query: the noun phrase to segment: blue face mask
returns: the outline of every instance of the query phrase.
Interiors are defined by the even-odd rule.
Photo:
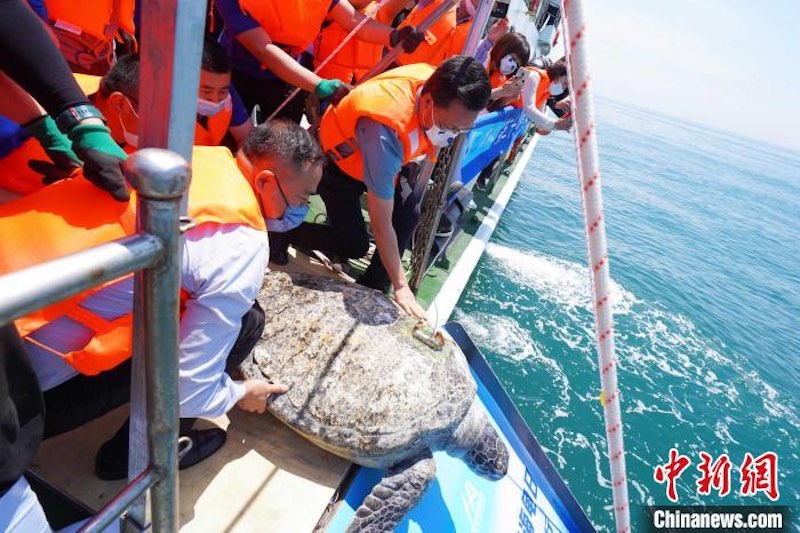
[[[283,217],[279,219],[265,219],[268,231],[280,233],[286,232],[299,226],[304,221],[310,207],[306,204],[301,206],[288,206],[285,211]]]

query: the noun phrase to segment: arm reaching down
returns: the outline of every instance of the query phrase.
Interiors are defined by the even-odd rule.
[[[183,253],[182,286],[191,294],[180,321],[179,354],[179,370],[180,416],[185,417],[215,417],[223,415],[248,394],[248,385],[232,380],[225,371],[226,361],[240,331],[242,317],[252,306],[263,278],[268,258],[267,233],[243,226],[204,224],[187,232]],[[225,255],[218,252],[222,249],[226,250]]]

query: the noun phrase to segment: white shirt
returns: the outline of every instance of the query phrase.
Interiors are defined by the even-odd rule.
[[[186,232],[181,254],[181,285],[190,295],[180,320],[179,339],[179,392],[181,417],[218,417],[230,410],[243,396],[245,391],[242,383],[233,381],[224,370],[227,357],[240,331],[242,317],[251,308],[260,288],[269,256],[267,233],[242,225],[225,225],[205,223]],[[88,297],[81,305],[105,319],[113,319],[132,311],[133,280],[130,276]],[[86,327],[68,318],[62,317],[44,326],[31,335],[37,340],[62,352],[72,351],[83,347],[93,334]],[[43,390],[51,389],[76,375],[77,371],[60,357],[27,341],[26,346]]]
[[[536,98],[536,91],[541,80],[538,73],[523,68],[524,82],[521,93],[524,111],[529,120],[534,123],[536,127],[547,131],[551,131],[555,128],[556,119],[550,117],[545,114],[543,105],[541,110],[535,107]]]

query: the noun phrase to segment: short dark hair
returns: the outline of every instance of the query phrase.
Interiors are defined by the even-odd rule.
[[[568,73],[566,61],[562,58],[557,61],[546,67],[546,71],[549,79],[555,80],[563,76],[567,76]]]
[[[139,90],[139,78],[140,74],[139,61],[139,56],[135,54],[129,54],[120,57],[106,74],[101,79],[98,91],[102,98],[107,98],[114,92],[119,92],[129,97],[138,98]]]
[[[490,53],[490,65],[497,65],[504,56],[511,54],[517,56],[520,61],[520,66],[527,64],[530,58],[530,46],[527,39],[523,34],[516,32],[508,32],[501,36],[494,45]]]
[[[215,41],[207,37],[204,41],[201,63],[201,69],[216,74],[226,74],[231,72],[231,65],[225,52],[221,46]]]
[[[454,56],[441,64],[425,83],[422,90],[422,94],[431,93],[434,105],[441,107],[448,107],[452,101],[457,100],[465,107],[472,111],[481,111],[488,105],[491,94],[491,87],[489,77],[484,67],[477,59],[467,56]]]
[[[326,159],[318,143],[310,133],[298,124],[287,120],[279,119],[266,122],[253,128],[243,143],[242,150],[249,160],[256,160],[268,158],[276,158],[294,164],[298,169],[302,169],[309,165],[316,166],[324,163]]]

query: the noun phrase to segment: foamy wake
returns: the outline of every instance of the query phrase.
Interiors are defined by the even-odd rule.
[[[790,449],[800,445],[797,436],[800,420],[791,403],[763,379],[747,360],[716,341],[706,338],[688,318],[668,311],[658,304],[643,301],[612,280],[611,293],[615,312],[616,340],[623,408],[631,434],[645,450],[649,461],[658,462],[663,450],[654,443],[646,428],[650,416],[674,416],[676,427],[713,432],[717,440],[713,444],[724,449],[747,442],[753,426],[742,421],[750,419],[762,430],[777,421],[789,430],[779,429]],[[589,276],[586,266],[540,254],[521,251],[491,243],[487,249],[491,267],[497,276],[509,279],[513,285],[479,294],[478,300],[497,309],[498,316],[485,311],[467,314],[458,310],[456,317],[475,338],[478,345],[519,365],[522,374],[530,363],[541,367],[561,390],[567,391],[570,377],[575,384],[583,381],[589,368],[596,375],[597,367]],[[563,469],[567,464],[567,458],[589,450],[594,458],[597,486],[608,487],[604,435],[574,432],[552,422],[548,452]],[[574,409],[567,409],[570,395],[576,399],[575,405],[596,403],[596,389],[590,390],[569,389],[569,394],[555,410],[555,419],[572,418]],[[632,488],[641,503],[651,501],[648,479],[632,479]],[[545,351],[553,343],[563,343],[569,354],[568,360],[555,359]],[[652,472],[653,465],[635,455],[628,460],[642,464],[641,471]],[[752,412],[753,396],[763,404],[763,410]],[[698,441],[683,443],[690,448],[702,445]]]
[[[634,294],[612,280],[611,295],[617,328],[617,349],[621,372],[628,372],[647,381],[656,391],[662,386],[664,375],[700,385],[710,396],[719,396],[728,407],[741,406],[741,387],[761,398],[765,412],[772,417],[784,419],[800,430],[800,418],[793,408],[782,401],[781,395],[744,361],[736,361],[720,352],[706,340],[689,319],[638,299]],[[589,276],[587,266],[533,252],[523,252],[506,246],[490,243],[486,251],[500,269],[502,274],[518,286],[532,289],[542,301],[555,304],[559,313],[568,317],[567,322],[541,316],[536,319],[538,331],[566,344],[573,351],[582,353],[589,364],[596,369],[596,357]],[[675,409],[675,396],[663,394],[662,398],[671,405],[669,410],[680,420],[681,410],[693,411],[693,407],[685,404]],[[718,377],[718,368],[734,372],[738,379]],[[539,310],[523,308],[514,311],[532,313]],[[511,319],[514,329],[519,330],[519,326]],[[505,308],[514,304],[503,301]]]
[[[590,289],[590,280],[587,267],[571,262],[533,253],[521,252],[512,248],[490,243],[487,248],[488,255],[504,265],[506,275],[519,285],[530,287],[542,297],[564,307],[571,308],[580,307],[592,312],[592,301]],[[620,315],[629,313],[632,306],[637,301],[634,296],[612,280],[610,297],[615,314]]]
[[[457,309],[453,317],[459,321],[477,344],[485,349],[506,359],[518,362],[529,361],[534,365],[544,370],[558,385],[562,401],[560,405],[553,406],[557,416],[566,416],[565,408],[569,403],[569,380],[558,362],[545,354],[539,344],[532,338],[530,333],[524,329],[511,317],[491,315],[484,313],[473,313],[468,315]]]

